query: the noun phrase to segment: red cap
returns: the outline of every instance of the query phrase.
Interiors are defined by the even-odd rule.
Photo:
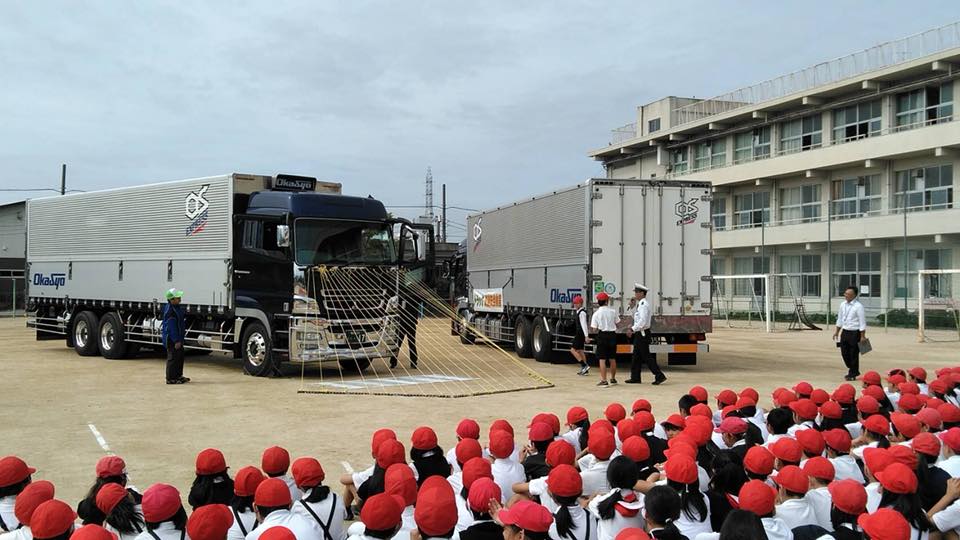
[[[805,381],[801,381],[794,386],[793,389],[799,396],[804,396],[809,397],[812,393],[814,389],[810,383]]]
[[[950,403],[945,403],[937,408],[938,412],[939,412],[944,423],[955,423],[960,422],[960,408]]]
[[[536,422],[529,428],[528,433],[529,440],[532,442],[542,442],[554,440],[554,433],[552,428],[548,424],[541,422]]]
[[[948,391],[948,386],[947,382],[941,379],[935,379],[929,383],[928,387],[931,392],[938,394],[944,394]]]
[[[461,465],[473,458],[478,457],[482,457],[482,447],[476,439],[468,438],[462,438],[457,444],[455,448],[455,453],[456,461]]]
[[[875,371],[867,371],[862,375],[860,379],[866,384],[871,385],[882,385],[882,380],[881,375]]]
[[[554,435],[559,435],[561,427],[559,418],[554,413],[539,413],[534,416],[528,427],[532,427],[532,425],[538,422],[543,422],[550,426]]]
[[[371,443],[371,449],[372,455],[376,456],[380,444],[386,440],[396,440],[397,438],[395,433],[392,429],[382,428],[375,431],[372,436]],[[478,431],[479,433],[479,426]]]
[[[781,461],[795,464],[800,462],[803,456],[801,446],[797,440],[787,437],[783,437],[774,442],[769,448],[772,454]]]
[[[820,406],[830,400],[830,394],[824,390],[819,388],[813,390],[810,395],[810,399],[816,404]]]
[[[778,407],[783,407],[788,406],[797,401],[798,398],[794,392],[786,389],[782,389],[778,392],[775,392],[774,397],[774,404]]]
[[[557,439],[550,443],[546,452],[546,461],[549,466],[554,467],[563,464],[573,465],[576,453],[574,447],[569,443],[562,439]]]
[[[109,515],[117,505],[128,497],[128,491],[122,486],[115,483],[110,483],[102,486],[99,490],[95,498],[95,503],[98,509],[104,514]]]
[[[510,507],[500,510],[497,516],[500,522],[506,525],[513,525],[521,529],[533,532],[547,533],[553,521],[553,515],[544,507],[531,501],[525,500],[519,500]],[[606,297],[606,293],[599,293],[598,300],[602,296]]]
[[[609,296],[606,292],[602,292],[598,294],[596,298],[598,302],[601,302],[609,300]]]
[[[925,382],[927,378],[927,373],[925,369],[918,366],[919,367],[914,367],[908,370],[908,373],[916,379]]]
[[[804,429],[796,432],[795,437],[804,452],[810,456],[817,456],[823,453],[825,446],[825,442],[821,432],[815,429]]]
[[[515,442],[512,434],[498,429],[490,434],[489,447],[490,454],[496,458],[505,459],[511,455],[515,447]]]
[[[771,474],[774,468],[775,456],[766,448],[762,446],[756,445],[748,449],[744,457],[744,466],[746,470],[753,474],[765,476]]]
[[[956,453],[960,453],[960,428],[954,427],[946,431],[939,433],[939,437],[943,443]]]
[[[932,429],[940,429],[942,426],[942,420],[938,411],[933,408],[926,407],[917,412],[916,417],[920,423]]]
[[[304,489],[316,487],[322,484],[325,477],[325,473],[319,461],[311,457],[302,457],[295,460],[292,465],[292,475],[296,485]]]
[[[685,435],[682,434],[673,438],[668,441],[668,449],[664,451],[664,455],[668,458],[674,455],[685,455],[695,459],[698,453],[696,444],[692,439]]]
[[[871,416],[870,416],[863,420],[861,422],[865,430],[884,436],[889,435],[889,421],[881,415],[876,414]]]
[[[652,412],[652,405],[648,400],[640,398],[640,399],[635,400],[632,406],[632,413],[635,414],[640,411]]]
[[[902,540],[909,539],[911,535],[911,527],[903,515],[899,512],[890,508],[881,508],[872,513],[863,513],[858,518],[857,523],[872,540]]]
[[[478,440],[480,436],[480,427],[476,420],[465,418],[459,422],[456,428],[456,435],[463,439],[473,439]]]
[[[265,478],[262,472],[254,466],[247,466],[238,470],[234,480],[234,494],[240,497],[249,497],[254,495],[257,487]]]
[[[714,427],[711,419],[700,416],[690,416],[685,420],[686,424],[684,432],[690,435],[692,439],[696,442],[697,446],[704,446],[711,439]]]
[[[269,478],[260,483],[255,492],[255,504],[259,507],[266,507],[268,508],[289,506],[292,502],[290,491],[288,487],[284,481],[278,478]]]
[[[385,470],[391,465],[397,463],[405,463],[405,450],[402,443],[395,439],[388,439],[381,442],[379,446],[376,458],[376,464]]]
[[[636,422],[633,418],[628,417],[618,422],[617,427],[617,436],[621,442],[632,436],[638,436],[642,433]]]
[[[616,446],[614,438],[612,434],[606,434],[599,432],[590,433],[588,440],[588,451],[597,459],[603,461],[608,460],[615,450]]]
[[[29,524],[33,538],[40,539],[54,538],[71,530],[77,517],[77,515],[69,505],[60,500],[52,499],[39,504],[34,511]]]
[[[196,475],[212,475],[222,473],[226,471],[227,467],[224,456],[220,450],[211,448],[203,449],[197,456],[195,465]]]
[[[919,459],[916,453],[914,452],[910,446],[897,444],[891,446],[888,450],[891,457],[898,463],[904,464],[912,470],[916,470]]]
[[[856,401],[856,409],[862,414],[867,416],[879,413],[880,407],[878,400],[869,395],[865,395]]]
[[[667,478],[669,480],[683,484],[692,484],[697,482],[699,473],[696,461],[689,456],[681,454],[670,455],[664,466],[664,471]]]
[[[360,520],[367,529],[378,531],[389,531],[400,525],[402,518],[402,514],[404,507],[399,497],[385,493],[380,493],[371,497],[365,501],[360,514]]]
[[[463,486],[469,490],[473,482],[480,478],[493,478],[492,473],[492,467],[490,461],[479,457],[470,460],[464,464],[462,477],[463,481]]]
[[[751,387],[747,387],[740,391],[739,396],[742,397],[747,397],[751,399],[755,405],[759,400],[759,392]]]
[[[649,411],[639,411],[634,415],[634,419],[641,432],[648,432],[654,429],[656,422],[654,417]]]
[[[835,467],[829,459],[820,456],[816,456],[805,461],[802,469],[804,473],[811,477],[827,482],[832,482],[835,477]]]
[[[780,469],[777,474],[773,479],[774,482],[788,491],[801,494],[805,494],[809,488],[809,478],[807,474],[797,466],[793,465],[789,465]]]
[[[945,404],[945,402],[939,398],[933,397],[928,397],[924,404],[924,407],[938,411],[939,415],[939,407]]]
[[[412,435],[411,440],[412,447],[417,450],[426,451],[434,449],[438,446],[438,438],[435,432],[432,428],[426,426],[422,426],[415,429]]]
[[[569,409],[566,415],[566,421],[567,425],[573,425],[584,420],[588,420],[589,416],[585,408],[578,406],[574,406]]]
[[[691,416],[699,416],[704,417],[711,420],[713,416],[713,412],[707,404],[699,403],[690,408],[690,412]]]
[[[738,500],[740,509],[751,512],[761,517],[769,515],[774,512],[776,498],[777,494],[775,490],[766,483],[760,480],[751,480],[743,484],[740,490]],[[756,446],[752,448],[760,448]]]
[[[632,436],[623,441],[621,450],[622,454],[637,463],[644,462],[649,459],[651,454],[649,446],[646,440],[639,436]]]
[[[733,390],[725,389],[715,396],[718,402],[723,405],[726,406],[732,405],[736,403],[738,396]]]
[[[902,371],[903,370],[895,369],[890,371],[886,379],[888,382],[896,386],[903,382],[906,382],[906,378]]]
[[[910,446],[914,452],[918,452],[926,456],[935,458],[940,456],[940,440],[932,433],[926,431],[919,433],[910,442]]]
[[[867,470],[876,478],[878,473],[882,471],[888,466],[894,463],[894,458],[887,449],[881,448],[866,448],[863,453],[863,461]]]
[[[665,421],[660,423],[666,427],[668,425],[673,426],[677,428],[682,429],[687,425],[684,419],[681,415],[675,413],[669,416]]]
[[[405,507],[416,504],[418,486],[412,470],[407,464],[392,464],[387,470],[384,479],[385,492],[398,497],[403,501]]]
[[[852,439],[850,434],[846,429],[840,428],[836,428],[822,432],[824,440],[826,446],[838,452],[845,453],[849,453],[852,443]]]
[[[454,492],[450,484],[444,477],[435,475],[429,477],[423,482],[416,499],[414,519],[418,529],[424,536],[440,536],[453,531],[457,523],[458,515]]]
[[[688,394],[694,397],[698,402],[705,403],[709,400],[709,395],[706,389],[703,386],[697,385],[691,388],[688,392]]]
[[[635,527],[626,527],[628,528],[621,529],[616,536],[614,540],[650,540],[650,537],[643,529]]]
[[[861,392],[862,396],[869,396],[876,400],[878,403],[887,397],[882,387],[880,386],[871,385],[863,388]]]
[[[916,395],[920,393],[919,387],[916,383],[912,382],[899,383],[898,388],[899,392],[903,395],[909,394]]]
[[[820,409],[820,413],[824,418],[831,419],[841,419],[843,414],[842,407],[836,402],[831,400],[823,403]]]
[[[802,420],[812,420],[816,418],[818,413],[818,408],[812,400],[808,399],[800,399],[789,404],[790,409]]]
[[[579,472],[572,466],[566,464],[552,468],[547,478],[547,486],[551,494],[562,497],[571,497],[580,496],[582,492],[582,479]]]
[[[21,524],[29,524],[33,513],[40,504],[53,499],[55,492],[54,486],[50,481],[40,480],[29,484],[15,497],[14,515]]]
[[[263,452],[261,461],[262,469],[267,475],[281,475],[287,472],[290,466],[290,457],[287,450],[278,446],[271,446]]]
[[[745,433],[748,427],[746,421],[738,417],[726,417],[714,431],[717,433],[740,434]]]
[[[96,465],[96,474],[97,478],[101,478],[116,477],[124,475],[127,473],[124,460],[118,456],[112,455],[108,455],[99,459]]]
[[[741,396],[737,401],[735,405],[736,410],[740,410],[749,407],[755,407],[757,402],[756,400],[749,396]]]
[[[295,534],[287,527],[279,525],[275,525],[268,528],[258,537],[263,540],[296,540]]]
[[[142,512],[145,521],[149,523],[158,523],[169,520],[181,509],[182,505],[179,491],[174,487],[167,484],[158,483],[152,485],[144,491],[142,498]]]
[[[582,304],[583,302],[583,296],[578,294],[573,297],[572,302],[574,304]]]
[[[604,415],[606,419],[614,423],[618,422],[626,417],[626,410],[622,404],[615,402],[607,405],[604,411]]]
[[[863,485],[855,480],[849,478],[832,482],[827,486],[832,498],[832,503],[836,508],[845,513],[855,516],[866,512],[867,494]]]
[[[853,404],[856,396],[856,391],[854,387],[848,383],[844,383],[837,388],[832,395],[832,399],[843,405]]]
[[[898,432],[907,439],[911,439],[921,432],[922,427],[920,422],[914,415],[895,412],[891,414],[891,421]]]
[[[910,413],[914,413],[920,410],[924,406],[918,395],[914,394],[902,394],[899,399],[898,404],[898,408],[902,411]]]
[[[471,510],[482,513],[489,513],[491,499],[498,501],[502,499],[502,491],[498,484],[491,479],[487,478],[478,478],[469,489],[467,503]]]
[[[612,435],[615,431],[615,428],[611,422],[605,418],[597,420],[591,424],[588,433],[600,430],[604,431]]]
[[[99,525],[93,524],[89,524],[74,530],[70,537],[70,540],[117,540],[117,536]],[[222,540],[225,538],[227,529],[225,529],[222,537],[217,540]],[[209,538],[198,538],[198,540],[214,540]],[[191,540],[195,537],[191,534]],[[232,514],[230,517],[232,523]]]
[[[6,487],[21,482],[31,475],[36,472],[36,469],[29,467],[21,458],[14,456],[6,456],[0,460],[0,487]]]
[[[187,533],[191,540],[225,540],[227,534],[234,521],[233,512],[224,504],[210,504],[195,509],[190,516],[187,523]]]
[[[505,431],[511,434],[511,435],[515,435],[514,429],[508,421],[504,419],[497,419],[492,422],[488,433],[491,433],[495,431]]]
[[[908,466],[901,463],[892,463],[881,471],[875,473],[874,475],[880,483],[884,490],[898,494],[911,494],[916,492],[918,485],[918,481],[916,475]]]

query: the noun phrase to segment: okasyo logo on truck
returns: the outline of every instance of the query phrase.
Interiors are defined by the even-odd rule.
[[[60,286],[65,286],[66,282],[66,274],[62,273],[52,273],[48,275],[45,275],[41,273],[35,273],[33,276],[33,285],[38,286],[47,287],[51,286],[55,287],[55,290],[58,290]]]
[[[209,202],[204,196],[210,185],[205,183],[198,191],[193,191],[188,194],[185,199],[185,216],[192,222],[186,227],[185,236],[192,236],[201,232],[207,223],[208,219]]]
[[[553,288],[550,292],[550,303],[561,303],[566,304],[571,303],[574,297],[582,294],[582,289],[578,288],[571,288],[565,289]]]

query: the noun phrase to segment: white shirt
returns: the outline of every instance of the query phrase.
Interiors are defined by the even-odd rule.
[[[367,480],[372,476],[374,471],[375,465],[371,465],[370,467],[361,471],[356,472],[351,475],[354,487],[358,488]]]
[[[326,498],[319,502],[313,503],[303,500],[299,500],[293,503],[292,512],[300,516],[309,521],[316,523],[316,519],[310,513],[306,508],[307,504],[313,511],[328,528],[330,536],[334,540],[342,540],[347,537],[344,528],[344,522],[347,516],[345,507],[340,497],[331,491]],[[317,524],[318,527],[322,530],[321,526]]]
[[[806,499],[791,499],[777,505],[775,512],[776,517],[780,518],[791,530],[799,526],[819,524],[813,509]]]
[[[854,423],[845,424],[845,427],[850,434],[852,439],[856,439],[860,437],[863,433],[863,425],[859,422],[852,422]]]
[[[570,532],[577,540],[597,540],[597,531],[598,527],[592,516],[578,504],[568,507],[571,521],[574,526]],[[561,537],[557,531],[555,519],[548,532],[549,538],[556,540],[570,540],[569,535]],[[588,520],[592,522],[589,526],[589,537],[587,533]],[[555,515],[556,511],[550,512]]]
[[[591,321],[591,327],[596,328],[600,331],[605,332],[612,332],[617,330],[616,325],[619,320],[619,316],[616,310],[609,306],[601,306],[593,314]]]
[[[455,501],[458,514],[458,518],[455,531],[459,532],[471,526],[474,522],[474,518],[471,510],[469,509],[467,501],[463,498],[460,492],[455,492]]]
[[[844,301],[839,307],[836,322],[836,327],[846,330],[857,331],[866,331],[866,319],[863,305],[855,299],[851,302]]]
[[[932,520],[937,529],[942,532],[946,532],[953,530],[960,533],[960,501],[955,501],[943,510],[933,515]]]
[[[522,483],[526,482],[526,477],[523,466],[519,463],[511,460],[498,458],[493,463],[491,468],[494,481],[497,483],[501,490],[501,502],[505,504],[514,494],[513,485],[517,483]]]
[[[14,506],[16,495],[0,498],[0,519],[2,519],[5,524],[8,531],[14,531],[20,523],[17,519],[14,513]]]
[[[706,516],[700,516],[706,518],[702,522],[696,519],[690,519],[681,508],[679,518],[674,523],[681,534],[689,538],[693,538],[702,533],[712,532],[710,513],[710,501],[705,495],[703,498],[707,509]]]
[[[175,528],[175,525],[171,522],[167,521],[160,524],[152,532],[161,540],[181,540],[181,534],[183,534],[183,539],[186,540],[190,538],[185,532]],[[136,537],[136,540],[153,540],[153,536],[145,530]]]
[[[447,480],[453,490],[454,494],[462,492],[463,487],[462,472],[457,472],[447,477]]]
[[[4,533],[0,533],[0,540],[32,540],[32,534],[30,529],[28,526],[24,526],[19,529],[14,530],[10,532]]]
[[[546,481],[548,477],[535,478],[528,483],[528,491],[530,495],[538,496],[540,500],[540,504],[549,510],[551,514],[555,514],[559,510],[560,506],[553,498],[548,489]]]
[[[864,445],[858,447],[852,448],[850,453],[854,456],[862,461],[863,459],[863,454],[866,448],[876,448],[878,444],[877,442],[871,442]]]
[[[835,469],[835,480],[853,479],[861,484],[865,484],[865,479],[854,457],[850,455],[845,455],[834,458],[829,458]]]
[[[253,530],[256,523],[256,516],[255,512],[249,510],[244,512],[235,513],[231,507],[231,513],[234,514],[234,521],[230,527],[227,534],[227,540],[245,540],[246,534]],[[242,521],[243,529],[239,526]],[[245,529],[246,533],[243,532]]]
[[[577,427],[560,435],[560,439],[564,440],[573,446],[575,451],[575,455],[578,454],[583,450],[580,445],[580,434],[583,428]]]
[[[937,463],[937,466],[946,471],[953,478],[960,477],[960,455],[954,455],[949,458],[943,459]]]
[[[714,432],[711,437],[712,442],[714,442],[720,450],[726,450],[730,448],[725,442],[721,433]]]
[[[589,327],[587,314],[585,309],[581,308],[578,312],[577,318],[585,337],[586,336],[589,335]]]
[[[827,487],[819,487],[808,491],[805,498],[810,506],[813,510],[818,524],[828,531],[834,531],[830,517],[832,505],[832,498]]]
[[[796,424],[792,426],[788,429],[787,435],[791,437],[795,438],[797,432],[809,429],[814,429],[815,427],[813,421],[805,421],[800,424]]]
[[[768,540],[793,540],[793,536],[792,531],[783,520],[778,517],[774,517],[770,518],[760,518]]]
[[[445,456],[447,461],[451,468],[451,473],[458,473],[462,471],[456,459],[456,448],[454,447],[447,451]]]
[[[285,474],[279,477],[278,477],[286,483],[290,492],[292,501],[296,501],[302,498],[303,494],[296,484],[293,478],[289,474]]]
[[[651,310],[646,298],[637,301],[636,309],[633,318],[633,323],[632,328],[633,332],[639,332],[643,331],[642,334],[646,336],[646,331],[650,329],[651,325]]]
[[[613,490],[605,494],[598,496],[591,500],[587,509],[592,516],[598,520],[597,533],[597,540],[614,540],[618,533],[625,528],[633,527],[644,528],[645,524],[645,520],[643,514],[643,494],[636,493],[637,501],[631,503],[623,502],[619,503],[624,507],[633,510],[639,510],[635,516],[629,517],[624,516],[615,511],[610,519],[601,519],[598,508],[599,503],[613,495],[616,492],[627,493],[631,490]]]
[[[130,533],[123,533],[119,531],[112,526],[105,522],[103,526],[106,530],[115,534],[119,540],[136,540],[141,533],[132,532]]]
[[[880,486],[879,482],[873,482],[865,486],[865,490],[867,494],[867,498],[866,509],[868,513],[874,513],[879,507],[881,498],[881,494],[879,491]]]
[[[325,538],[322,532],[314,520],[306,520],[301,515],[295,514],[288,510],[275,510],[267,516],[260,525],[246,536],[246,540],[257,540],[263,532],[273,527],[279,526],[283,526],[291,530],[298,540],[322,540]]]
[[[582,488],[583,495],[588,497],[596,493],[606,493],[610,491],[610,487],[607,480],[607,469],[609,465],[609,461],[600,461],[593,459],[589,466],[581,470]]]
[[[761,418],[758,419],[755,415],[754,417],[749,418],[745,419],[757,426],[760,431],[762,438],[763,442],[766,444],[770,435],[766,426],[766,422]]]

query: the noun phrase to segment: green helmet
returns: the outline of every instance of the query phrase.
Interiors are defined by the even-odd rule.
[[[184,292],[175,288],[171,288],[166,291],[165,296],[168,301],[175,298],[180,298],[183,296]]]

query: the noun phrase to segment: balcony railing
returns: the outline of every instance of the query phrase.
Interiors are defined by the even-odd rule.
[[[631,123],[611,130],[611,144],[615,145],[634,138],[638,136],[636,123]]]
[[[720,228],[714,226],[713,231],[718,232],[763,228],[770,228],[803,224],[825,223],[829,219],[834,222],[865,217],[901,215],[904,209],[900,207],[890,206],[890,207],[874,210],[852,213],[824,215],[790,219],[769,220],[765,223],[751,221],[737,224],[733,214],[727,214],[724,227]],[[933,205],[925,204],[910,206],[906,208],[907,213],[926,212],[936,212],[955,208],[953,201],[946,203]],[[712,223],[716,224],[716,215]],[[831,201],[832,205],[838,201]]]

